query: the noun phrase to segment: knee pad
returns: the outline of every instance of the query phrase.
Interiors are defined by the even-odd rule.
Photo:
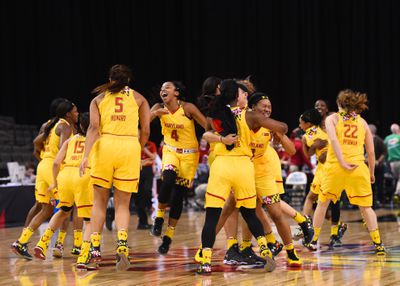
[[[163,173],[163,177],[160,192],[158,198],[160,203],[168,203],[171,193],[173,186],[174,188],[176,178],[177,176],[176,172],[171,170],[165,170]]]
[[[89,222],[90,220],[90,218],[89,217],[85,217],[82,219],[86,222]]]
[[[170,204],[170,208],[169,217],[177,220],[180,218],[183,208],[183,202],[184,192],[186,191],[184,187],[179,186],[175,186],[175,188],[172,193]]]

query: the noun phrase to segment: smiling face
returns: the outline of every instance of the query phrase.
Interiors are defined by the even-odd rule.
[[[253,110],[261,113],[265,116],[269,118],[271,115],[272,111],[272,107],[271,103],[269,99],[263,99],[259,101],[258,102],[252,109],[254,109]]]
[[[317,100],[315,103],[315,109],[317,109],[319,113],[320,113],[323,118],[327,115],[329,111],[326,103],[324,100]]]
[[[67,113],[67,117],[70,117],[72,121],[72,122],[76,124],[78,122],[79,114],[79,113],[76,106],[74,105],[71,111]]]
[[[162,86],[160,92],[160,96],[163,102],[166,104],[170,103],[177,99],[179,95],[179,91],[177,91],[175,85],[171,82],[165,82]]]

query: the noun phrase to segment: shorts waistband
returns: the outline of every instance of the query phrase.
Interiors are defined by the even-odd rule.
[[[138,136],[136,135],[124,135],[109,133],[102,133],[101,136],[104,137],[122,138],[138,138]]]
[[[165,146],[169,149],[177,153],[182,154],[190,154],[197,153],[198,151],[198,149],[190,149],[178,148],[168,145],[169,144],[164,144],[164,146]]]

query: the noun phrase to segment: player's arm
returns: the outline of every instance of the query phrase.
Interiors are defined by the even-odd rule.
[[[139,117],[140,127],[141,127],[139,131],[140,132],[139,141],[141,145],[142,149],[148,140],[150,133],[150,110],[149,105],[147,101],[140,93],[136,92],[135,93],[135,98],[139,104]]]
[[[46,123],[43,123],[40,129],[38,134],[33,141],[34,150],[33,153],[34,157],[39,161],[41,161],[40,154],[44,147],[44,141],[45,143],[44,134],[44,130],[48,122],[44,122]]]
[[[370,130],[368,125],[365,120],[361,118],[362,122],[362,124],[366,132],[365,137],[365,147],[367,155],[368,165],[370,173],[371,179],[371,183],[374,183],[375,179],[374,177],[375,163],[375,154],[373,140],[373,136]]]
[[[62,123],[58,125],[55,131],[55,132],[59,137],[60,135],[59,148],[61,148],[63,144],[66,140],[70,138],[73,131],[72,127],[65,123]]]
[[[207,126],[207,122],[206,118],[194,104],[190,103],[185,103],[183,106],[185,113],[189,115],[191,117],[201,126],[202,126],[205,130]]]
[[[53,185],[49,187],[49,191],[55,188],[57,188],[57,177],[60,171],[61,165],[65,158],[68,147],[68,143],[69,143],[71,139],[67,139],[63,144],[58,153],[53,163],[52,169],[53,181]]]
[[[278,137],[277,138],[282,145],[288,155],[293,156],[296,152],[295,146],[293,142],[284,134],[277,132],[274,133],[274,138]]]
[[[100,113],[98,107],[98,100],[104,96],[103,94],[96,97],[91,101],[90,106],[90,123],[87,132],[85,142],[85,146],[84,157],[81,163],[80,168],[80,173],[81,177],[85,172],[88,165],[88,158],[91,150],[94,144],[97,140],[99,138],[99,134],[100,128],[99,130],[100,122]]]
[[[337,119],[337,114],[332,114],[326,118],[325,124],[327,133],[329,138],[336,157],[337,157],[339,163],[344,169],[351,170],[357,167],[356,165],[345,162],[344,159],[338,139],[336,133],[336,126],[338,118]]]
[[[286,134],[288,130],[288,127],[286,123],[275,120],[274,119],[268,118],[261,114],[257,112],[252,111],[248,111],[247,113],[246,111],[246,121],[250,129],[255,130],[261,127],[263,127],[271,130],[272,131],[281,133]]]
[[[226,136],[222,136],[211,131],[208,131],[203,134],[203,138],[209,143],[211,143],[220,142],[226,145],[230,145],[234,144],[237,140],[238,139],[236,134],[230,134]]]
[[[165,109],[164,109],[160,103],[157,103],[151,107],[150,112],[150,122],[154,120],[157,117],[159,117],[165,114],[168,114],[168,111]]]

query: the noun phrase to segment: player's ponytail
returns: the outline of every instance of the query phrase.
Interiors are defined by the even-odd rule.
[[[109,79],[110,81],[106,83],[95,88],[92,92],[92,94],[96,95],[96,96],[107,91],[109,91],[112,93],[117,93],[121,91],[124,87],[129,85],[130,81],[132,78],[132,72],[129,67],[128,67],[124,65],[119,64],[112,66],[109,72]]]

